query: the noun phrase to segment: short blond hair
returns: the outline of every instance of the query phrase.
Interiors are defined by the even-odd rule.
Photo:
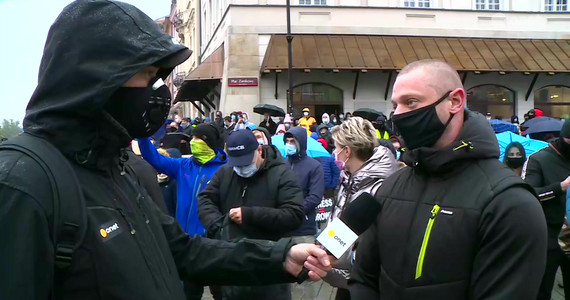
[[[423,70],[426,75],[424,79],[426,84],[434,89],[438,93],[442,94],[448,91],[463,87],[460,77],[456,69],[446,62],[441,60],[433,59],[426,59],[415,61],[407,65],[399,72],[398,76],[406,75],[405,74],[419,69]]]
[[[360,117],[352,117],[339,125],[332,128],[332,135],[335,142],[342,147],[350,147],[353,152],[355,153],[356,157],[364,161],[368,160],[374,154],[374,148],[378,146],[378,141],[376,132],[371,122]]]

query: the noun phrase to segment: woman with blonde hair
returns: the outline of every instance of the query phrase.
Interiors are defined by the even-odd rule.
[[[334,152],[337,163],[341,169],[341,175],[340,188],[329,221],[339,216],[344,208],[361,194],[365,192],[374,195],[385,179],[397,170],[397,163],[394,157],[386,147],[379,146],[375,129],[371,122],[360,117],[352,117],[339,125],[332,128],[332,136],[336,148]],[[339,260],[338,264],[330,271],[325,279],[330,284],[338,288],[336,299],[350,299],[347,283],[351,262],[352,251],[348,251]]]

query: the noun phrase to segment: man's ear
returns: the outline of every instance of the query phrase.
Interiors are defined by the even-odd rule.
[[[464,107],[465,107],[466,95],[465,90],[462,88],[457,88],[451,92],[449,98],[451,102],[451,108],[450,113],[455,114],[460,112],[463,111]]]
[[[265,157],[263,149],[263,145],[259,145],[257,149],[257,150],[259,153],[262,159],[265,159]]]

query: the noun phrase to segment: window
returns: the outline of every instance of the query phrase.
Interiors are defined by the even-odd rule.
[[[546,86],[534,92],[534,107],[543,110],[545,116],[556,117],[556,118],[567,117],[570,113],[570,87],[564,86]]]
[[[467,106],[470,110],[479,112],[484,115],[490,113],[493,118],[497,117],[501,117],[505,120],[510,119],[511,116],[515,114],[515,95],[513,91],[507,88],[492,84],[484,85],[473,87],[467,91]]]
[[[299,0],[299,5],[327,5],[327,1],[325,0]]]
[[[430,6],[430,0],[404,0],[404,6],[407,7],[414,7],[425,8],[429,8]]]
[[[338,114],[343,111],[343,91],[335,86],[325,83],[304,83],[293,87],[293,116],[302,116],[302,109],[306,107],[310,108],[311,112],[320,124],[320,118],[324,112],[331,114],[331,113]]]
[[[545,0],[545,11],[568,11],[568,0]]]
[[[500,0],[476,0],[475,3],[475,8],[478,10],[499,10],[501,9]]]

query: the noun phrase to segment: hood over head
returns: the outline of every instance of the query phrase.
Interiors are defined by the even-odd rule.
[[[283,134],[287,131],[285,125],[283,124],[279,124],[276,130],[275,135]]]
[[[135,7],[126,3],[103,0],[75,1],[65,7],[49,30],[39,70],[38,84],[28,104],[23,126],[26,132],[46,138],[56,145],[66,155],[85,164],[91,164],[103,158],[118,154],[121,147],[127,146],[131,139],[126,130],[107,113],[103,108],[114,92],[136,73],[151,65],[159,67],[158,75],[163,78],[167,77],[174,67],[187,59],[192,52],[178,43],[170,36],[162,31],[153,20]]]
[[[286,144],[286,138],[292,136],[296,139],[298,146],[299,144],[298,154],[301,158],[302,157],[306,156],[307,144],[307,130],[303,127],[296,127],[292,128],[285,134],[283,139]]]
[[[451,145],[441,148],[420,147],[412,150],[404,151],[403,161],[408,165],[419,171],[427,173],[442,173],[450,171],[456,164],[472,160],[491,158],[499,159],[500,154],[499,145],[493,130],[485,116],[475,112],[465,110],[463,127],[457,139]]]
[[[263,133],[267,139],[268,143],[268,145],[272,145],[271,138],[272,136],[266,128],[262,127],[258,127],[251,131],[259,131]]]

